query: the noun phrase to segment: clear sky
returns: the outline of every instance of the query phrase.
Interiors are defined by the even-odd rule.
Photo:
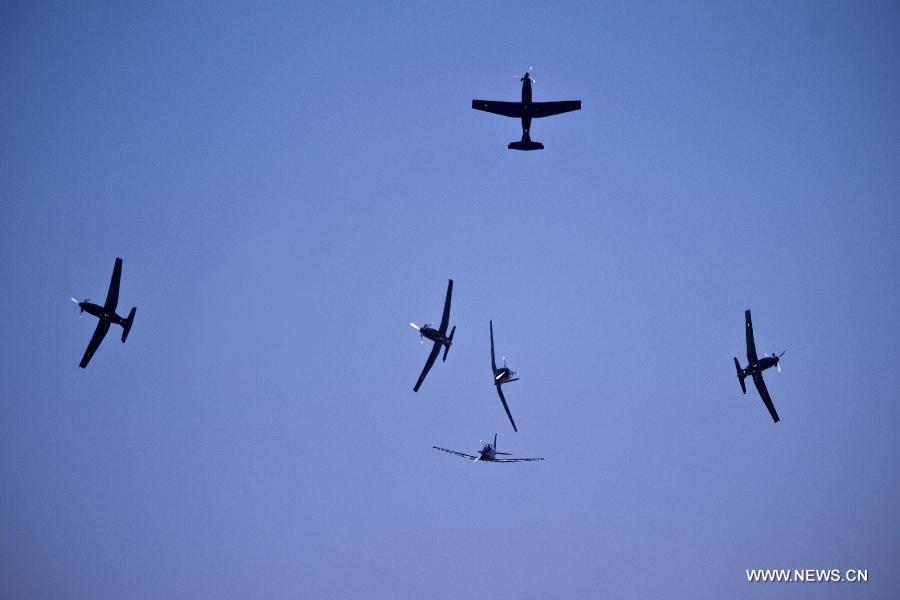
[[[0,5],[0,269],[7,297],[0,319],[0,597],[5,599],[236,598],[887,598],[900,589],[897,558],[900,523],[900,316],[900,13],[895,2],[742,2],[738,3],[325,3],[7,2]],[[582,111],[534,121],[531,135],[547,149],[529,154],[505,149],[522,134],[518,121],[471,110],[471,99],[518,100],[520,74],[533,65],[536,100],[582,99]],[[103,299],[116,256],[124,259],[119,313],[139,307],[127,345],[114,328],[85,371],[77,366],[97,320],[79,313],[68,297]],[[743,310],[752,308],[759,353],[787,350],[780,373],[765,374],[782,421],[775,426],[753,389],[741,395],[731,356],[745,360]],[[428,352],[407,322],[439,321],[447,278],[454,278],[455,345],[415,395],[411,390]],[[869,569],[869,584],[749,584],[745,569]],[[504,389],[520,431],[513,434],[490,381],[488,319],[494,319],[497,347],[522,378]],[[470,452],[497,432],[501,451],[547,458],[543,463],[475,464],[430,449],[434,445]]]

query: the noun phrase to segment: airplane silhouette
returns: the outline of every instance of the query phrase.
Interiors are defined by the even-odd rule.
[[[747,368],[742,369],[738,360],[735,356],[734,362],[738,377],[743,393],[747,394],[744,379],[748,376],[752,377],[754,383],[775,424],[780,420],[763,379],[762,372],[774,366],[780,371],[779,361],[784,352],[778,355],[767,355],[760,359],[757,356],[751,318],[751,312],[748,308],[745,312],[747,354],[748,364]]]
[[[413,323],[409,324],[420,332],[420,338],[424,336],[435,343],[423,369],[414,387],[414,392],[418,391],[440,352],[442,345],[444,349],[443,361],[446,361],[447,354],[452,344],[456,326],[453,327],[448,337],[446,334],[449,323],[449,317],[453,284],[453,280],[450,279],[448,285],[441,324],[437,330],[431,327],[432,323],[428,323],[420,327]]]
[[[517,381],[517,373],[508,368],[504,356],[504,366],[498,369],[496,365],[493,334],[492,319],[489,323],[490,327],[491,358],[492,362],[493,381],[505,411],[513,428],[517,433],[517,428],[501,388],[502,384]]]
[[[522,89],[521,102],[511,102],[474,99],[471,108],[504,116],[521,119],[523,135],[520,141],[507,144],[509,149],[528,151],[543,149],[543,144],[531,140],[530,136],[531,118],[539,118],[581,109],[581,100],[546,102],[532,102],[532,79],[527,71],[522,78]]]
[[[124,319],[116,313],[122,267],[122,258],[116,258],[106,300],[103,306],[91,303],[89,298],[80,302],[74,298],[70,299],[79,306],[82,313],[86,312],[99,318],[97,326],[79,365],[82,369],[86,367],[107,333],[111,324],[120,325],[123,329],[121,340],[124,344],[130,331],[136,312],[136,307],[132,307],[128,317]]]
[[[541,461],[545,458],[512,458],[508,459],[496,457],[499,455],[511,456],[509,453],[501,452],[497,452],[497,434],[495,433],[493,444],[481,442],[483,445],[477,456],[433,446],[434,449],[466,458],[475,462],[481,461],[507,463],[518,462]]]

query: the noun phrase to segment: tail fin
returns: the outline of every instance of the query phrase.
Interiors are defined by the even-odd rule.
[[[442,361],[446,361],[447,355],[449,351],[451,344],[452,346],[453,337],[455,333],[456,326],[453,326],[446,346],[445,347]]]
[[[126,340],[132,326],[136,312],[136,307],[132,307],[127,319],[123,325],[123,331],[121,341],[124,343]]]
[[[735,356],[734,361],[735,365],[739,382],[741,386],[743,393],[746,394],[746,387],[744,382],[745,376],[743,371],[738,360]]]

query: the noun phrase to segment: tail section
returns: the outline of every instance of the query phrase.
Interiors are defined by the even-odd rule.
[[[445,347],[442,361],[446,361],[447,355],[452,344],[455,332],[456,326],[453,326],[447,343]]]
[[[123,343],[125,342],[132,326],[136,312],[136,307],[133,307],[130,312],[123,326],[123,331],[121,339]]]
[[[508,144],[508,149],[528,151],[533,150],[539,150],[544,148],[543,144],[538,142],[534,142],[529,139],[524,138],[520,141],[516,142],[512,142]]]
[[[734,361],[735,365],[739,382],[741,386],[743,393],[746,394],[746,387],[744,381],[746,376],[740,366],[738,359],[735,356]]]

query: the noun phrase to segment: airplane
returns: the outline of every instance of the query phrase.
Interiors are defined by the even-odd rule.
[[[734,362],[738,377],[743,393],[747,394],[744,379],[748,376],[752,377],[754,383],[775,424],[780,420],[763,379],[762,372],[776,365],[778,372],[782,371],[779,364],[780,358],[786,353],[766,355],[762,359],[757,358],[751,318],[751,310],[745,310],[747,356],[748,364],[747,369],[742,369],[738,360],[735,356]]]
[[[501,388],[502,384],[517,381],[517,373],[508,368],[506,362],[506,358],[504,357],[504,364],[502,368],[497,368],[495,357],[492,320],[490,322],[490,335],[492,368],[494,379],[494,384],[514,431],[517,432],[517,428],[510,411],[508,405]]]
[[[447,354],[452,344],[456,326],[452,328],[449,337],[446,334],[449,323],[449,319],[453,282],[450,278],[448,285],[442,319],[438,330],[432,327],[433,323],[429,323],[419,326],[413,323],[409,324],[420,332],[420,338],[425,337],[434,342],[434,346],[416,383],[414,388],[414,392],[418,391],[430,369],[433,365],[443,345],[444,349],[443,361],[446,361]]]
[[[523,132],[521,141],[508,143],[508,149],[527,151],[544,149],[543,144],[531,140],[530,136],[531,118],[539,118],[582,109],[580,100],[545,102],[532,102],[532,79],[527,71],[521,78],[522,84],[521,102],[511,102],[474,99],[471,108],[514,118],[520,118]]]
[[[498,455],[510,456],[510,453],[500,452],[496,451],[497,445],[497,434],[495,433],[494,444],[481,442],[482,447],[477,456],[467,454],[435,446],[432,448],[445,452],[466,458],[475,462],[481,461],[490,462],[509,463],[516,462],[543,461],[545,458],[497,458]]]
[[[80,307],[81,313],[87,312],[99,318],[99,322],[79,365],[84,370],[107,333],[111,324],[120,325],[123,329],[121,340],[124,344],[130,331],[136,312],[136,307],[132,307],[128,317],[124,319],[116,313],[116,309],[118,301],[122,266],[122,258],[116,258],[106,300],[103,306],[91,303],[89,298],[80,302],[74,298],[70,299]]]

